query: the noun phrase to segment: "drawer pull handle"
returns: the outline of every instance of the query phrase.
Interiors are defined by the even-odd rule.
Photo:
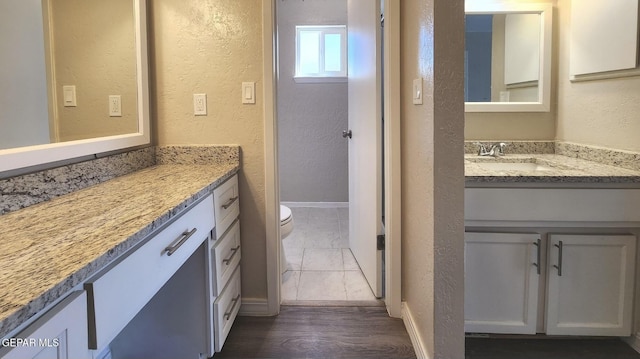
[[[223,263],[225,263],[225,265],[229,265],[232,259],[236,254],[240,248],[240,245],[237,245],[237,246],[231,249],[232,254],[227,258],[225,259],[223,259]]]
[[[230,311],[225,312],[224,315],[225,320],[229,320],[229,319],[235,308],[241,296],[239,293],[233,300],[232,298],[232,304],[230,309],[228,310]]]
[[[541,240],[539,239],[537,239],[537,241],[532,243],[537,247],[536,262],[532,264],[537,268],[537,274],[540,275],[541,273],[541,268],[540,264],[541,258]]]
[[[225,209],[227,209],[240,197],[236,196],[231,198],[226,202],[226,203],[222,205],[222,208]]]
[[[182,246],[197,230],[197,228],[194,228],[190,231],[185,231],[172,243],[164,249],[162,254],[166,253],[168,257],[169,256],[170,256],[178,250],[180,246]]]
[[[558,276],[562,276],[563,255],[563,241],[559,241],[559,244],[555,244],[554,246],[558,248],[558,263],[557,265],[553,265],[553,267],[557,269],[558,273]]]

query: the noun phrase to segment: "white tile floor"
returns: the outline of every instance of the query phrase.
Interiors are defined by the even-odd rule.
[[[295,228],[290,235],[283,240],[288,266],[287,270],[282,276],[282,301],[363,301],[376,300],[371,291],[349,247],[348,208],[323,208],[291,207]]]

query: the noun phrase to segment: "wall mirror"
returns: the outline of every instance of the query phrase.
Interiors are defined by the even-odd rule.
[[[0,158],[0,172],[46,164],[150,143],[146,14],[146,0],[120,0],[98,1],[74,0],[3,0],[0,7],[0,75],[3,85],[0,89]]]
[[[468,0],[465,5],[465,112],[547,112],[550,107],[552,28],[552,8],[550,4],[535,3],[529,4],[485,2]]]

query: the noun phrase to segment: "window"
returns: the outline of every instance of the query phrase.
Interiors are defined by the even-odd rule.
[[[345,78],[347,75],[347,67],[346,26],[342,25],[335,26],[296,26],[296,81],[312,78],[318,79],[335,78]]]

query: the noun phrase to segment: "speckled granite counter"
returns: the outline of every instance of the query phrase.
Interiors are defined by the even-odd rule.
[[[23,322],[37,313],[86,279],[188,207],[238,171],[239,165],[222,163],[215,165],[161,165],[145,169],[24,209],[0,216],[0,259],[0,337],[4,337]]]
[[[481,156],[465,154],[465,181],[467,185],[522,183],[555,185],[560,184],[613,184],[628,185],[640,188],[640,171],[602,164],[595,162],[561,155],[547,154],[510,154],[500,157]],[[531,169],[516,169],[502,168],[490,168],[491,165],[483,165],[487,163],[532,163]]]

